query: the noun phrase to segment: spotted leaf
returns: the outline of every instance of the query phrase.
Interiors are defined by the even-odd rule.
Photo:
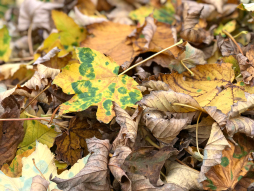
[[[61,105],[60,113],[76,112],[84,110],[91,106],[98,106],[97,115],[97,119],[107,124],[115,115],[113,109],[113,105],[112,101],[114,101],[123,109],[128,106],[132,106],[142,98],[142,94],[136,87],[137,83],[130,77],[126,75],[118,75],[119,65],[110,58],[99,52],[88,48],[77,48],[76,51],[80,64],[74,64],[66,66],[62,71],[55,79],[53,83],[61,87],[66,94],[75,94],[72,99],[66,102]]]

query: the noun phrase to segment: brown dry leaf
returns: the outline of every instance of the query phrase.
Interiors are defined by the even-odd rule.
[[[202,0],[206,3],[208,3],[214,5],[219,13],[223,13],[223,8],[224,4],[228,3],[227,2],[227,0],[215,0],[217,1],[211,0]]]
[[[36,176],[32,178],[31,191],[47,191],[48,187],[50,183],[50,182],[46,180],[39,175]]]
[[[24,129],[22,125],[24,121],[0,121],[0,166],[1,166],[5,163],[11,162],[15,156],[19,143],[21,143],[24,137],[25,133]],[[20,107],[18,104],[18,100],[19,98],[16,99],[13,95],[9,97],[4,99],[1,104],[4,109],[5,112],[0,116],[1,119],[12,118],[19,118],[20,116]]]
[[[109,163],[108,165],[111,172],[115,178],[121,185],[121,187],[123,191],[127,191],[131,190],[131,182],[127,175],[126,174],[121,168],[121,166],[128,155],[132,152],[130,148],[125,146],[121,146],[117,147],[112,157],[110,158]]]
[[[227,132],[229,136],[233,137],[234,134],[240,132],[238,133],[243,133],[247,135],[248,136],[253,137],[254,135],[254,120],[250,118],[241,116],[240,116],[238,117],[237,117],[227,120],[227,122],[226,126]]]
[[[194,111],[196,112],[183,113],[179,113],[167,112],[168,117],[170,115],[171,115],[176,119],[187,119],[187,123],[189,126],[192,122],[193,121],[197,120],[198,116],[200,113],[200,111]]]
[[[233,41],[229,38],[228,39],[224,39],[221,35],[221,34],[217,36],[217,44],[219,49],[220,49],[222,56],[224,56],[224,57],[237,54],[239,51],[237,47]]]
[[[33,29],[38,28],[43,28],[49,31],[51,30],[50,23],[51,18],[50,17],[50,11],[57,8],[62,8],[64,5],[61,3],[55,3],[43,2],[35,0],[25,0],[22,4],[20,8],[20,11],[18,21],[18,28],[20,31],[27,30],[32,23],[32,25]]]
[[[248,160],[252,158],[250,153],[254,148],[253,139],[247,137],[242,134],[235,134],[234,139],[238,145],[233,144],[235,143],[229,142],[232,147],[223,149],[221,161],[218,165],[212,167],[206,174],[207,180],[203,182],[204,189],[217,190],[233,190],[236,185],[241,178],[244,177],[253,166],[254,165],[253,160]]]
[[[10,177],[16,177],[16,178],[21,176],[22,174],[22,166],[23,168],[22,159],[23,157],[27,157],[32,154],[35,150],[35,148],[33,148],[31,149],[26,151],[19,155],[16,155],[14,159],[12,161],[10,165],[6,164],[3,165],[1,169],[2,172],[6,175]]]
[[[177,93],[173,91],[151,91],[149,95],[145,96],[139,103],[140,104],[148,107],[157,109],[161,111],[181,113],[186,113],[193,112],[198,110],[203,111],[203,110],[196,101],[196,100],[191,97],[191,96],[181,93]],[[188,105],[192,107],[191,108],[182,106],[182,104]]]
[[[113,101],[114,110],[116,114],[116,122],[121,126],[121,130],[120,130],[118,135],[115,139],[112,145],[114,151],[117,147],[122,146],[126,146],[132,148],[134,145],[136,139],[138,126],[141,116],[141,112],[139,112],[138,117],[137,115],[136,120],[132,119],[132,118],[127,112],[114,102]]]
[[[210,169],[212,167],[216,165],[221,163],[222,153],[222,152],[228,145],[230,148],[230,145],[223,134],[219,126],[215,121],[212,126],[211,133],[208,141],[204,149],[204,155],[203,162],[199,176],[199,181],[201,182],[205,180],[206,180],[205,173],[207,173]]]
[[[200,144],[207,140],[210,136],[212,124],[214,123],[214,119],[209,116],[207,117],[202,119],[200,123],[198,125],[198,143]],[[192,125],[189,125],[184,129],[188,129],[189,134],[193,137],[194,137],[194,140],[191,141],[192,144],[196,146],[196,124]]]
[[[140,85],[145,87],[148,88],[149,88],[155,91],[161,90],[168,91],[170,90],[169,85],[164,82],[160,81],[149,80],[149,81],[144,82]]]
[[[82,158],[82,154],[84,154],[84,156],[88,154],[87,147],[86,139],[94,137],[101,138],[101,134],[99,130],[94,128],[88,123],[87,119],[80,120],[80,119],[75,117],[71,119],[67,132],[63,132],[61,136],[56,137],[55,142],[57,146],[56,153],[56,158],[57,160],[61,160],[67,163],[67,164],[74,165],[77,161],[78,159]]]
[[[198,24],[201,13],[203,9],[203,6],[201,9],[197,9],[193,10],[193,9],[188,10],[187,16],[184,19],[183,30],[180,35],[183,39],[193,43],[199,44],[201,43],[210,44],[212,41],[214,37],[211,35],[210,31],[207,31],[201,28],[196,28],[195,26]]]
[[[125,160],[122,166],[122,170],[123,169],[127,172],[127,176],[129,174],[137,174],[142,175],[148,178],[153,185],[156,186],[159,179],[161,168],[163,167],[165,160],[166,160],[170,157],[179,154],[177,150],[171,147],[167,146],[168,147],[164,147],[159,150],[157,150],[153,147],[144,147],[132,152]]]
[[[58,187],[59,188],[63,190],[87,190],[106,191],[110,191],[110,185],[108,179],[109,173],[107,165],[108,165],[108,154],[111,146],[108,140],[100,140],[94,137],[95,138],[87,139],[87,144],[88,150],[91,154],[92,153],[88,160],[88,161],[83,169],[76,175],[72,178],[68,179],[61,179],[56,177],[51,180],[52,181],[56,183]]]
[[[187,166],[179,164],[180,163],[169,161],[171,160],[167,160],[165,163],[166,171],[166,182],[175,184],[185,189],[190,190],[194,189],[197,190],[202,190],[202,186],[198,181],[199,172]]]
[[[34,63],[34,65],[39,64],[43,64],[44,66],[56,69],[60,69],[66,66],[70,60],[71,60],[72,56],[71,52],[63,56],[59,57],[58,58],[58,54],[61,50],[56,47],[51,50],[44,56],[43,57],[39,57]]]
[[[204,107],[204,108],[209,115],[220,125],[218,126],[224,127],[226,123],[227,118],[228,119],[227,115],[224,114],[214,106],[208,106]]]
[[[170,144],[176,137],[179,133],[185,126],[187,124],[187,120],[189,119],[179,119],[171,118],[170,120],[161,118],[159,118],[147,117],[145,123],[146,127],[149,129],[155,138],[164,143]]]

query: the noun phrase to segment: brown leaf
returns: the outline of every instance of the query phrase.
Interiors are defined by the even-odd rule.
[[[0,121],[0,166],[1,166],[5,163],[11,162],[15,156],[19,143],[21,143],[24,137],[25,133],[24,129],[22,125],[24,121]],[[20,114],[20,107],[18,104],[17,100],[14,96],[10,96],[10,97],[4,99],[1,104],[5,111],[0,117],[1,119],[14,118],[19,118]]]
[[[50,183],[50,182],[46,180],[39,175],[38,175],[34,177],[33,176],[31,187],[31,191],[47,191],[48,187]]]
[[[147,88],[149,88],[156,91],[161,90],[168,91],[170,90],[169,85],[164,82],[160,81],[148,80],[150,81],[145,82],[144,81],[141,85]]]
[[[217,1],[209,0],[202,0],[206,3],[208,3],[214,5],[219,13],[223,13],[223,7],[225,3],[226,5],[227,0],[215,0]]]
[[[160,172],[162,167],[164,164],[165,160],[174,155],[178,154],[177,150],[173,148],[168,146],[169,147],[163,147],[163,148],[159,150],[155,150],[154,147],[144,147],[132,152],[125,160],[122,166],[123,169],[129,174],[139,174],[144,176],[148,178],[152,184],[156,186],[159,179]]]
[[[160,141],[168,144],[172,142],[183,128],[184,128],[187,123],[187,120],[189,119],[178,119],[172,118],[169,120],[161,118],[156,118],[151,117],[147,118],[145,123],[147,128],[151,131],[155,138],[156,138]]]
[[[58,187],[59,188],[63,190],[89,190],[106,191],[110,191],[110,187],[108,179],[108,174],[109,176],[107,164],[108,166],[108,154],[111,146],[108,140],[100,140],[94,137],[95,138],[87,139],[87,144],[88,150],[91,154],[92,153],[88,160],[88,161],[84,168],[77,174],[72,178],[68,179],[61,179],[56,177],[51,180],[52,181],[56,183]]]
[[[237,117],[227,120],[227,122],[226,126],[227,132],[229,136],[233,137],[234,134],[240,132],[238,133],[243,133],[247,135],[248,136],[253,137],[254,135],[254,120],[247,117],[246,117],[241,116]]]
[[[98,128],[93,128],[96,126],[95,125],[90,127],[90,125],[87,120],[88,119],[79,120],[81,119],[75,117],[71,119],[67,132],[63,132],[61,136],[58,136],[55,140],[56,146],[57,144],[56,155],[57,153],[56,158],[58,160],[62,160],[68,164],[73,165],[77,162],[78,159],[82,158],[82,154],[84,154],[84,156],[88,154],[87,147],[86,139],[91,138],[95,136],[98,138],[101,138],[101,134]]]
[[[124,161],[128,155],[132,152],[130,148],[125,146],[120,146],[118,147],[117,147],[111,159],[110,160],[108,165],[111,172],[117,181],[120,182],[122,190],[124,191],[128,191],[131,190],[131,182],[127,175],[126,174],[121,168],[121,166],[124,162]]]
[[[222,127],[224,127],[226,123],[226,121],[228,117],[214,106],[208,106],[204,107],[204,108],[209,115]]]
[[[222,153],[222,151],[226,148],[224,147],[230,146],[230,145],[224,136],[218,124],[215,122],[212,126],[211,133],[208,141],[204,149],[204,155],[203,162],[199,176],[199,181],[201,182],[205,180],[206,180],[205,173],[209,171],[211,167],[221,163]]]
[[[136,121],[132,119],[130,115],[123,109],[114,102],[113,101],[114,109],[114,110],[116,114],[116,119],[117,123],[121,126],[121,129],[118,135],[115,139],[113,143],[113,150],[120,146],[126,146],[132,148],[134,145],[137,134],[137,132],[139,121],[141,117],[141,112],[136,119]]]
[[[226,39],[225,39],[220,35],[218,35],[217,38],[217,43],[219,50],[220,48],[221,53],[224,57],[232,55],[237,54],[239,50],[238,49],[236,45],[234,43],[230,38]]]
[[[249,170],[251,169],[254,164],[252,160],[248,159],[252,157],[250,153],[254,148],[253,139],[247,137],[242,134],[235,134],[234,139],[238,145],[233,144],[235,143],[229,142],[231,147],[223,150],[222,155],[221,162],[217,165],[212,167],[206,174],[207,180],[203,182],[204,189],[212,189],[216,188],[216,190],[233,190],[236,185],[241,178],[246,175]]]
[[[166,170],[166,182],[175,184],[185,189],[190,190],[194,189],[197,190],[202,190],[202,185],[198,182],[198,178],[199,172],[187,166],[183,165],[180,164],[176,162],[172,162],[169,160],[167,160],[165,164]]]

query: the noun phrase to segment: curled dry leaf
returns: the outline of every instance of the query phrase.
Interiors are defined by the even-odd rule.
[[[191,190],[193,189],[198,190],[202,190],[202,186],[198,181],[199,172],[187,166],[179,164],[180,163],[169,161],[171,160],[167,160],[165,164],[166,170],[166,182],[175,184],[187,190]]]
[[[253,137],[254,135],[254,120],[247,117],[246,117],[241,116],[237,117],[227,120],[227,122],[226,126],[227,132],[229,136],[233,137],[234,134],[240,132],[238,133],[243,133],[247,135],[248,136]]]
[[[254,148],[253,143],[253,139],[247,137],[242,134],[236,134],[234,137],[234,141],[236,141],[237,145],[231,142],[228,143],[232,146],[230,148],[226,148],[222,151],[222,155],[221,162],[217,165],[212,167],[206,174],[207,180],[203,182],[203,186],[206,191],[206,189],[213,190],[234,190],[235,186],[237,187],[238,182],[246,175],[250,172],[251,168],[252,170],[254,165],[253,160],[248,160],[252,158],[250,153]]]
[[[225,3],[226,5],[227,0],[215,0],[217,1],[209,0],[202,0],[206,3],[208,3],[214,5],[219,13],[223,13],[223,7]]]
[[[162,90],[166,91],[170,91],[169,85],[161,81],[160,81],[148,80],[150,81],[143,82],[141,85],[147,88],[149,88],[155,91]]]
[[[168,144],[172,142],[183,128],[184,128],[187,123],[187,120],[189,119],[178,119],[172,118],[169,120],[161,118],[156,118],[150,117],[146,119],[145,124],[147,128],[151,131],[155,138],[164,143],[166,143]]]
[[[224,114],[214,106],[208,106],[204,107],[205,111],[218,123],[221,127],[224,127],[226,123],[227,118],[228,119],[227,115]]]
[[[127,191],[131,190],[131,182],[127,175],[126,174],[121,168],[121,166],[124,162],[127,156],[132,152],[130,148],[125,146],[120,146],[118,147],[117,147],[112,157],[110,158],[109,163],[108,165],[111,172],[116,179],[121,185],[121,187],[123,191]]]
[[[69,179],[63,179],[56,177],[51,180],[52,181],[56,183],[58,187],[59,188],[65,191],[73,189],[77,189],[83,190],[81,189],[93,190],[110,191],[110,186],[108,180],[108,170],[107,166],[108,162],[108,155],[110,148],[110,144],[108,140],[100,140],[96,138],[90,138],[92,139],[87,139],[87,143],[88,151],[92,153],[88,160],[88,161],[84,168],[77,174],[73,177]]]
[[[50,184],[49,181],[46,180],[39,175],[38,175],[34,177],[33,176],[31,187],[31,191],[47,191],[49,184]]]
[[[43,28],[49,31],[51,30],[50,23],[50,11],[57,8],[62,8],[64,4],[60,3],[55,3],[43,2],[35,0],[25,0],[22,4],[20,8],[20,11],[18,21],[18,28],[20,31],[27,30],[31,24],[34,29],[37,28]]]
[[[153,147],[144,147],[130,153],[123,163],[122,168],[123,169],[127,172],[127,175],[132,174],[137,174],[142,175],[148,178],[153,185],[156,186],[158,182],[160,174],[161,169],[163,166],[166,160],[170,157],[179,154],[177,150],[169,146],[165,146],[167,147],[164,147],[159,150],[157,150]]]
[[[4,164],[5,163],[11,162],[14,157],[15,157],[18,145],[23,140],[25,133],[23,126],[23,121],[0,121],[0,166]],[[15,98],[14,96],[10,96],[10,97],[4,99],[1,104],[4,109],[4,113],[2,114],[0,118],[2,119],[11,118],[19,118],[20,114],[20,107],[17,100],[21,98]]]
[[[139,122],[141,117],[141,113],[140,112],[136,119],[137,120],[132,119],[130,115],[116,103],[114,102],[113,101],[114,109],[114,110],[116,114],[116,119],[117,123],[121,126],[121,130],[119,131],[118,135],[115,139],[113,143],[113,150],[120,146],[126,146],[132,148],[134,145],[136,139],[138,127]]]
[[[220,48],[221,53],[224,57],[227,56],[233,55],[237,54],[239,50],[238,49],[234,42],[229,38],[228,39],[224,39],[221,35],[218,35],[217,38],[217,43],[219,50]]]
[[[222,157],[222,152],[228,145],[230,148],[230,145],[223,134],[221,130],[219,125],[215,122],[214,123],[212,126],[211,133],[208,141],[204,149],[204,155],[203,162],[199,176],[199,181],[201,182],[205,180],[206,180],[205,173],[207,173],[210,169],[212,167],[216,165],[221,163]]]
[[[173,91],[151,91],[149,95],[145,96],[139,103],[140,104],[148,107],[157,109],[161,111],[166,111],[180,113],[185,113],[192,112],[198,110],[202,111],[203,110],[196,101],[191,96],[181,93],[177,93]],[[187,105],[191,106],[192,107],[187,107],[180,105],[182,104]]]

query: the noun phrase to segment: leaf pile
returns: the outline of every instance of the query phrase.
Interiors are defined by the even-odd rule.
[[[254,186],[254,66],[254,30],[253,19],[254,3],[250,0],[204,0],[200,1],[180,0],[151,1],[137,0],[79,0],[75,1],[61,0],[13,0],[7,1],[3,0],[0,6],[0,170],[0,190],[27,191],[85,191],[89,190],[104,191],[140,191],[153,190],[157,191],[230,190],[241,191],[252,190]]]

